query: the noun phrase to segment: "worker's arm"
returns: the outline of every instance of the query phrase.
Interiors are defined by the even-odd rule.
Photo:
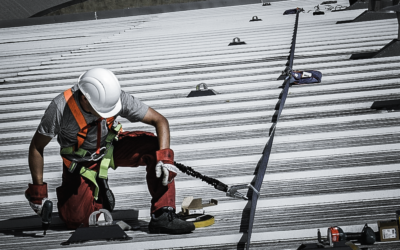
[[[153,109],[149,107],[147,112],[145,116],[142,121],[144,123],[151,125],[155,127],[159,143],[160,149],[169,149],[170,147],[170,133],[168,120],[163,116]]]
[[[33,184],[43,184],[43,172],[44,160],[43,155],[44,149],[52,139],[51,137],[45,136],[37,132],[36,132],[32,139],[29,149],[29,167],[31,172]]]
[[[163,116],[151,108],[149,108],[142,122],[152,125],[156,128],[156,130],[160,148],[156,153],[157,160],[156,171],[156,177],[158,178],[162,177],[162,184],[165,186],[173,182],[174,178],[177,174],[178,170],[174,165],[174,152],[170,148],[170,133],[168,120]]]

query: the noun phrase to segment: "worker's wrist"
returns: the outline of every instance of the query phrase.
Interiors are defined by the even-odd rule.
[[[32,184],[30,183],[27,185],[30,187],[40,187],[45,186],[47,189],[47,183],[43,182],[41,184],[33,183]]]
[[[44,178],[33,178],[32,181],[33,184],[36,185],[43,185],[44,184],[43,179]]]
[[[167,164],[174,164],[174,153],[172,149],[166,148],[167,149],[163,149],[156,151],[157,162],[160,161]]]
[[[30,184],[29,182],[28,187],[29,188],[25,191],[25,195],[28,200],[35,203],[36,204],[41,204],[43,199],[48,197],[47,183],[39,184]]]

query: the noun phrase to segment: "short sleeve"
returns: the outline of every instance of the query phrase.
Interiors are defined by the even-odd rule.
[[[61,113],[58,108],[54,101],[52,101],[46,110],[44,115],[42,118],[37,130],[40,134],[50,137],[55,137],[60,131],[61,117]]]
[[[142,102],[137,98],[129,94],[124,91],[121,91],[121,98],[122,108],[119,114],[120,116],[125,118],[129,120],[131,122],[135,122],[142,121],[146,114],[148,110],[148,106]]]

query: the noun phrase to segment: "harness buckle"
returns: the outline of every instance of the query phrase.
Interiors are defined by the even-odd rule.
[[[77,165],[77,162],[76,161],[72,161],[68,169],[69,172],[72,173],[73,173]]]
[[[96,153],[95,151],[92,155],[91,153],[91,158],[87,160],[90,161],[97,161],[103,158],[105,154],[105,150],[108,148],[104,147],[103,147],[101,148],[100,149],[100,154],[96,154]],[[102,152],[103,150],[103,153],[101,153]]]

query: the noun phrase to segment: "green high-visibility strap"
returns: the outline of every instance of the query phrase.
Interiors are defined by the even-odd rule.
[[[69,146],[71,147],[62,148],[60,153],[65,155],[73,155],[71,154],[77,155],[81,157],[84,157],[87,153],[88,151],[84,149],[80,148],[76,151],[74,151],[74,147],[73,146]]]
[[[115,140],[118,140],[117,135],[118,137],[118,133],[122,127],[123,126],[119,123],[116,127],[110,130],[106,138],[106,143],[107,141],[106,147],[106,151],[100,164],[99,174],[99,178],[106,179],[107,179],[108,175],[108,168],[110,167],[115,170],[116,168],[115,163],[114,165],[113,155],[114,147],[111,143]]]
[[[74,153],[74,149],[71,145],[71,147],[63,148],[61,149],[60,154],[69,155]]]
[[[113,129],[116,134],[117,135],[121,129],[122,127],[122,126],[119,122],[118,125],[114,128]],[[117,136],[116,139],[118,140]]]
[[[112,143],[115,138],[116,134],[112,131],[109,131],[109,132],[106,138],[107,145],[106,145],[107,147],[108,143]]]
[[[86,178],[92,182],[96,187],[94,193],[94,199],[96,200],[98,199],[99,187],[96,181],[97,173],[97,172],[92,170],[85,167],[82,167],[80,170],[80,175]]]
[[[113,153],[114,147],[111,143],[108,146],[104,156],[103,155],[103,159],[101,160],[99,172],[99,178],[106,179],[107,179],[108,173],[108,168],[111,167],[115,170],[115,168],[113,158]]]
[[[86,154],[87,152],[88,151],[82,148],[79,148],[78,150],[73,153],[82,157],[84,157]]]
[[[108,168],[110,167],[115,170],[116,168],[113,157],[114,146],[112,144],[113,140],[118,140],[118,134],[123,125],[119,124],[111,129],[110,129],[108,134],[106,138],[106,151],[101,161],[99,170],[98,177],[103,179],[107,179],[108,175]],[[81,176],[86,178],[92,182],[96,187],[94,193],[94,197],[96,201],[98,197],[99,188],[96,179],[98,173],[85,167],[82,167],[80,171]],[[76,151],[74,151],[74,147],[73,146],[65,148],[62,148],[60,153],[66,155],[71,155],[73,154],[82,157],[86,155],[88,151],[84,149],[80,148]]]

